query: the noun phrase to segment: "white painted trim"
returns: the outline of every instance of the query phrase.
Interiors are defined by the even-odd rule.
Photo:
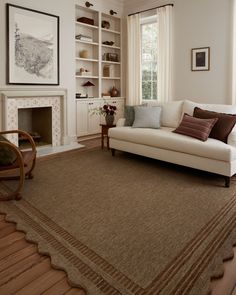
[[[16,88],[12,89],[6,88],[4,89],[0,89],[0,99],[2,108],[0,109],[1,113],[2,120],[0,128],[6,128],[7,124],[7,120],[6,116],[7,112],[7,102],[11,99],[26,99],[30,97],[60,97],[61,105],[62,107],[60,116],[61,120],[61,145],[67,145],[73,142],[77,142],[77,138],[76,135],[68,136],[68,117],[67,94],[67,89],[43,89],[37,88],[33,90],[32,89]]]

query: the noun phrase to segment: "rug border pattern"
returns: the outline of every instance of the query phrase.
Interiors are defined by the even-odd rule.
[[[161,274],[160,274],[144,289],[132,281],[89,248],[74,237],[35,207],[25,200],[22,200],[21,203],[26,209],[31,210],[37,215],[37,217],[51,229],[61,236],[65,240],[78,250],[84,255],[93,262],[110,276],[111,276],[133,294],[159,294],[164,289],[163,284],[165,285],[171,275],[181,267],[181,259],[177,260],[178,256],[182,257],[186,255],[186,251],[194,251],[194,244],[200,245],[201,240],[220,223],[222,218],[233,208],[236,202],[235,197],[232,197],[195,236],[186,246],[176,258],[168,264]],[[225,241],[235,226],[236,218],[230,218],[233,220],[228,227],[227,234],[223,238],[218,235],[218,243],[214,248],[214,253],[210,251],[212,258],[220,247]],[[176,294],[184,294],[182,290],[190,290],[195,280],[189,275],[185,279],[185,280],[178,283],[178,287],[183,286],[180,293],[176,290]],[[113,290],[112,293],[108,285],[112,288],[109,283],[105,281],[106,288],[98,288],[105,294],[120,294],[119,290]],[[71,261],[75,258],[71,259],[71,255],[75,256],[72,252],[68,254],[68,249],[64,248],[63,252],[60,247],[61,254]],[[15,209],[20,210],[25,216],[20,217],[26,220],[32,225],[32,220],[30,216],[23,211],[16,205]],[[81,274],[89,272],[80,266],[85,264],[77,257],[75,266],[82,269]],[[47,231],[34,222],[35,229],[43,236],[45,235],[44,231]],[[198,274],[198,276],[195,275],[195,279],[205,270],[211,260],[211,259],[207,259],[207,263],[203,264],[206,266],[200,268],[201,270]],[[97,279],[92,280],[95,285],[99,286],[98,277],[103,280],[100,275],[96,273]],[[54,243],[56,243],[56,239],[51,235],[50,240],[54,239]],[[90,269],[93,273],[93,278],[95,273],[95,272]],[[164,279],[160,282],[161,277]],[[200,269],[196,265],[196,269]],[[216,237],[213,238],[216,242]],[[212,241],[208,244],[211,245]],[[55,246],[59,249],[58,245]],[[117,292],[119,293],[114,293],[113,291]]]

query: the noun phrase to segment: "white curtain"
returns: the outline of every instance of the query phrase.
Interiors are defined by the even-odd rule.
[[[173,23],[173,6],[166,6],[161,8],[157,9],[158,36],[158,45],[157,49],[158,55],[157,68],[157,97],[160,102],[165,102],[173,100],[173,76],[172,78],[173,72],[173,66],[172,37],[173,31],[172,27]]]
[[[232,53],[233,51],[232,64],[232,104],[236,105],[236,0],[234,0],[233,6],[234,4],[233,11],[233,46]]]
[[[127,68],[126,101],[127,105],[137,105],[141,103],[141,37],[140,22],[140,18],[139,14],[135,14],[137,15],[132,15],[127,17],[127,42],[128,48],[127,53],[128,51],[127,58]]]

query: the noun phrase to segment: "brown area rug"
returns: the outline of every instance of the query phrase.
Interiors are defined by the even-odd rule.
[[[209,293],[210,277],[222,275],[222,259],[232,256],[232,246],[236,240],[236,200],[235,196],[236,186],[235,179],[229,189],[223,187],[223,179],[214,175],[120,152],[114,157],[107,151],[95,150],[84,152],[79,151],[62,155],[46,160],[38,160],[34,179],[25,183],[22,201],[0,202],[0,212],[7,213],[7,219],[17,222],[18,229],[25,231],[28,239],[38,242],[40,252],[51,254],[53,265],[67,271],[71,282],[86,289],[89,294],[130,294],[143,295],[160,294],[164,295],[175,294],[205,294]]]

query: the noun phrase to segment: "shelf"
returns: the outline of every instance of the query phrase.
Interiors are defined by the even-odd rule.
[[[98,46],[99,44],[96,42],[90,42],[78,40],[75,40],[76,43],[80,43],[85,44]]]
[[[120,47],[116,46],[114,46],[102,44],[102,47],[114,49],[116,49],[120,50]]]
[[[79,78],[85,79],[83,78],[88,79],[97,79],[100,77],[96,76],[83,76],[77,75],[74,77]]]
[[[123,79],[122,75],[123,71],[122,46],[122,19],[117,16],[112,16],[102,11],[84,7],[84,5],[75,4],[75,16],[72,20],[75,28],[75,67],[74,71],[75,79],[75,93],[81,93],[83,98],[75,98],[77,103],[76,110],[77,116],[76,125],[77,136],[83,136],[101,132],[98,125],[102,122],[100,116],[90,116],[90,109],[102,106],[106,101],[117,106],[118,111],[116,118],[123,117],[124,103],[122,84]],[[102,97],[102,94],[110,93],[114,86],[118,91],[118,97]],[[77,21],[79,17],[85,17],[94,20],[94,25],[83,23]],[[94,84],[94,87],[86,87],[82,86],[88,81]],[[77,39],[79,34],[90,37],[88,39]],[[106,24],[102,25],[102,21],[106,21],[110,24],[106,28]],[[85,88],[89,97],[85,97]],[[82,52],[86,50],[87,54],[83,55]],[[81,73],[83,68],[86,72]]]
[[[106,61],[102,61],[102,63],[109,64],[115,64],[120,65],[121,63],[120,62]]]
[[[74,58],[77,60],[82,61],[92,62],[96,62],[94,63],[98,62],[98,59],[92,59],[82,58],[76,57],[78,58]]]
[[[94,97],[92,98],[94,102],[95,100],[98,101],[114,100],[124,100],[124,97]],[[91,97],[89,98],[76,98],[76,102],[87,101],[91,101]]]
[[[98,26],[88,24],[76,21],[75,23],[77,23],[75,24],[83,27],[92,29],[97,30],[98,30]]]
[[[122,78],[118,77],[102,77],[102,79],[111,80],[119,80]]]
[[[108,29],[106,29],[102,28],[102,31],[105,32],[116,34],[120,35],[121,33],[120,32]]]

